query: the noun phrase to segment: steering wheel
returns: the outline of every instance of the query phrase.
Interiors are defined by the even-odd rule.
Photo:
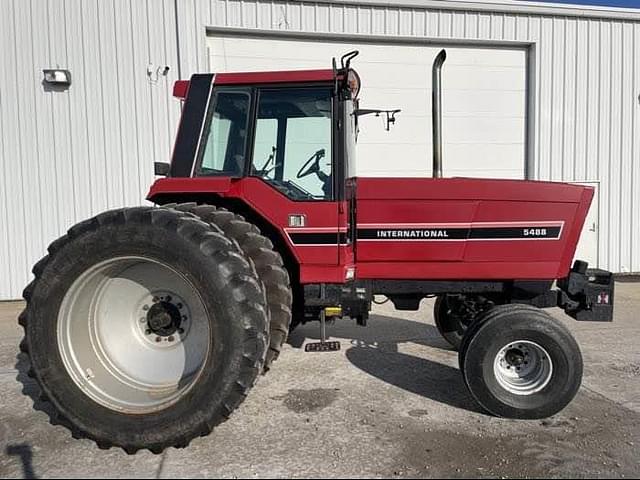
[[[325,149],[320,149],[313,154],[302,166],[295,176],[299,179],[305,177],[314,173],[320,172],[320,161],[325,155]]]

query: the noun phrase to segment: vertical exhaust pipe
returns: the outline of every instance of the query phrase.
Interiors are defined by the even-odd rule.
[[[446,58],[446,52],[443,48],[434,59],[432,70],[432,111],[433,163],[432,174],[433,178],[442,178],[442,116],[441,83],[441,72],[442,66]]]

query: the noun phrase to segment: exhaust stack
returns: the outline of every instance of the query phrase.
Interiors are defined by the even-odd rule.
[[[432,69],[432,110],[433,154],[433,178],[442,178],[442,113],[441,90],[441,72],[442,66],[446,58],[446,50],[442,49],[435,58]]]

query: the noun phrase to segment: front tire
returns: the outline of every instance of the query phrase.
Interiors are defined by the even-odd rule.
[[[466,332],[460,355],[460,363],[464,378],[470,392],[483,408],[496,416],[520,419],[535,419],[546,418],[559,412],[574,398],[581,384],[583,368],[582,357],[576,341],[565,326],[540,309],[525,305],[501,305],[493,308],[483,316]]]
[[[30,376],[36,379],[45,397],[53,404],[57,420],[69,427],[75,436],[84,436],[95,440],[100,447],[120,446],[129,453],[145,448],[157,453],[170,446],[184,447],[195,437],[207,434],[242,402],[262,371],[268,342],[268,316],[265,295],[254,269],[238,249],[221,231],[187,214],[173,210],[143,207],[109,211],[74,226],[68,233],[49,246],[49,255],[34,266],[35,280],[23,291],[27,305],[19,320],[25,330],[25,340],[21,346],[31,362]]]

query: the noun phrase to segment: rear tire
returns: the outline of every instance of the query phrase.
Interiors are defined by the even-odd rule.
[[[279,356],[291,328],[292,314],[292,293],[289,276],[279,253],[275,251],[272,243],[267,237],[263,236],[255,225],[246,221],[243,217],[228,210],[209,205],[198,205],[194,203],[164,205],[165,208],[172,208],[194,214],[203,221],[221,228],[226,236],[236,241],[247,258],[253,262],[259,277],[265,288],[270,315],[270,343],[265,362],[264,371],[268,371],[271,365]]]
[[[69,427],[74,436],[92,438],[102,449],[117,445],[129,453],[146,448],[157,454],[168,446],[185,447],[196,436],[206,435],[242,402],[263,368],[268,338],[268,314],[264,292],[254,269],[232,241],[219,230],[190,215],[173,210],[144,207],[109,211],[73,226],[66,235],[49,245],[49,254],[34,266],[35,280],[23,291],[27,306],[19,318],[26,334],[21,347],[31,362],[30,376],[35,378],[44,396],[53,404],[55,420]]]
[[[540,309],[525,305],[503,305],[495,307],[484,315],[466,332],[460,355],[460,363],[465,381],[472,395],[483,408],[496,416],[520,419],[538,419],[548,417],[561,411],[575,396],[581,384],[583,368],[582,357],[576,341],[565,326]]]

